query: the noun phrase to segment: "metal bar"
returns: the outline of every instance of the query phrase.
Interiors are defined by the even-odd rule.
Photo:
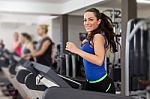
[[[71,55],[72,61],[72,75],[74,79],[76,76],[76,60],[74,55]]]
[[[130,33],[131,29],[131,24],[132,20],[131,19],[128,23],[127,27],[126,40],[126,44],[125,57],[125,71],[126,75],[125,76],[125,80],[124,85],[125,83],[125,89],[124,89],[126,97],[127,96],[129,96],[129,46],[128,37]]]
[[[83,88],[81,87],[83,86],[79,83],[75,81],[63,76],[58,74],[58,76],[60,76],[62,78],[74,83],[78,85],[79,85],[79,89]]]
[[[128,33],[130,33],[128,37],[128,38],[129,43],[137,31],[140,27],[141,26],[147,23],[145,21],[141,21],[137,23],[134,28],[131,32]]]
[[[150,79],[150,62],[149,64],[149,69],[148,73],[149,71],[148,76],[149,81]],[[148,27],[149,29],[148,34],[149,32],[149,36],[148,39],[149,37],[148,41],[150,42],[150,27]],[[150,47],[150,43],[148,43],[148,47],[147,51],[149,51]],[[149,63],[150,61],[150,53],[148,53],[149,57]]]
[[[66,64],[66,76],[69,77],[69,55],[67,54],[65,54]]]

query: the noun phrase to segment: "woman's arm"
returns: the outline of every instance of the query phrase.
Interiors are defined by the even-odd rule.
[[[40,50],[34,53],[32,53],[32,56],[35,57],[43,55],[50,45],[52,43],[48,40],[46,40],[43,44]]]
[[[67,43],[66,50],[67,50],[73,53],[77,54],[83,58],[84,59],[94,64],[101,66],[103,63],[105,54],[104,43],[104,37],[100,34],[96,34],[93,39],[93,41],[94,47],[93,45],[94,49],[95,55],[91,54],[81,50],[80,49],[76,47],[74,43],[70,42]]]
[[[34,47],[32,43],[31,42],[28,46],[28,48],[32,54],[33,53],[35,52]]]
[[[30,43],[28,47],[29,50],[30,50],[30,53],[35,53],[35,49],[34,49],[34,46],[33,43]],[[36,61],[36,57],[33,57],[34,61]],[[31,54],[30,54],[31,55]]]

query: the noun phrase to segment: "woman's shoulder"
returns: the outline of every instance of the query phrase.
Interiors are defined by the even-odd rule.
[[[98,33],[94,35],[93,40],[96,39],[103,39],[104,41],[104,35],[100,33]]]
[[[48,36],[44,38],[43,41],[43,42],[47,41],[51,42],[52,41],[50,37],[48,37]]]

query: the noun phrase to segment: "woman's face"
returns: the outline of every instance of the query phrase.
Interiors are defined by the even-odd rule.
[[[44,33],[44,29],[42,29],[39,25],[37,28],[37,32],[39,36],[43,35]]]
[[[14,40],[16,40],[17,41],[19,37],[19,34],[15,33],[13,36],[14,36]]]
[[[98,20],[93,12],[85,12],[84,15],[84,26],[87,32],[91,32],[96,29],[99,25],[101,21],[100,19]]]

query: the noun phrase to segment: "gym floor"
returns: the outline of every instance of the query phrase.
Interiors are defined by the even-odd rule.
[[[12,99],[12,97],[10,96],[5,96],[2,92],[2,90],[5,88],[2,86],[0,86],[0,94],[0,99]],[[1,78],[4,78],[4,74],[0,71],[0,85],[2,84],[2,80],[1,82],[2,79]]]
[[[12,99],[12,97],[8,96],[4,96],[1,90],[3,89],[1,87],[0,90],[0,99]]]

